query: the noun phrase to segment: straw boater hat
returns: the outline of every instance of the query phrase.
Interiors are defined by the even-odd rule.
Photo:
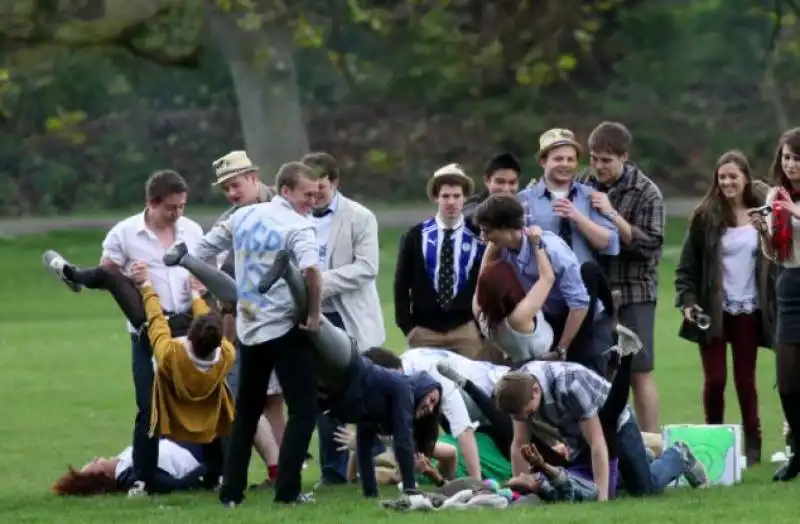
[[[538,155],[541,160],[551,150],[561,146],[570,145],[576,149],[578,156],[582,153],[582,148],[579,143],[575,140],[575,136],[573,132],[567,129],[555,128],[547,131],[540,136],[539,141],[539,150]]]
[[[246,151],[238,150],[229,153],[213,162],[212,166],[215,172],[216,180],[212,185],[216,186],[235,176],[250,172],[257,171],[258,167],[254,165],[247,155]]]
[[[432,178],[428,182],[426,191],[430,199],[435,197],[432,192],[435,183],[440,180],[445,180],[449,183],[458,184],[463,184],[465,188],[464,198],[469,197],[472,193],[474,189],[474,182],[464,171],[458,163],[451,163],[439,169],[434,173]]]

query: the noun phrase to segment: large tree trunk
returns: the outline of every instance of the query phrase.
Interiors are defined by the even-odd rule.
[[[308,151],[308,139],[299,96],[293,53],[295,48],[291,32],[286,26],[271,22],[264,22],[256,29],[243,29],[241,21],[249,15],[235,12],[225,12],[219,9],[216,0],[206,0],[207,23],[212,37],[230,69],[238,102],[238,110],[244,134],[245,146],[252,160],[260,167],[264,181],[269,183],[282,163],[297,160]],[[263,5],[270,2],[256,2]]]

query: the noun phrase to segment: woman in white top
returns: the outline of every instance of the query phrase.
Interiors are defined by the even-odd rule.
[[[792,435],[800,435],[800,205],[800,127],[785,132],[779,140],[772,167],[772,182],[774,187],[766,199],[771,211],[764,220],[758,223],[766,248],[765,253],[773,258],[780,269],[776,287],[777,308],[775,337],[777,376],[777,384],[786,422]],[[800,475],[800,456],[796,454],[775,473],[774,480],[789,481]]]
[[[70,465],[68,472],[58,479],[52,489],[55,494],[68,496],[85,496],[103,494],[128,492],[129,496],[146,493],[129,491],[134,485],[136,480],[133,474],[133,447],[129,446],[115,457],[96,457],[77,471]],[[209,473],[208,468],[200,462],[190,450],[170,440],[161,438],[159,442],[158,467],[153,483],[158,485],[158,493],[165,493],[196,489],[213,489],[218,485],[219,474]]]
[[[727,344],[731,346],[733,358],[733,375],[741,409],[748,466],[761,461],[761,433],[756,385],[756,364],[759,345],[771,348],[771,329],[774,307],[770,298],[769,263],[761,255],[759,234],[755,224],[759,215],[753,210],[763,204],[769,187],[765,183],[753,180],[747,158],[739,151],[729,151],[721,156],[717,163],[711,187],[692,215],[676,272],[676,305],[683,311],[683,322],[679,333],[681,337],[699,344],[704,377],[703,400],[706,424],[722,424],[724,415],[724,394],[727,376]],[[698,312],[709,315],[711,322],[707,329],[701,329],[696,321]]]
[[[555,280],[555,275],[547,253],[541,246],[541,228],[533,226],[525,229],[533,250],[539,272],[539,279],[526,294],[518,276],[516,268],[509,262],[502,260],[490,262],[481,268],[473,303],[473,311],[485,336],[496,344],[503,353],[514,363],[533,359],[548,360],[560,359],[558,353],[551,351],[554,337],[553,330],[542,314],[542,307],[549,294]]]

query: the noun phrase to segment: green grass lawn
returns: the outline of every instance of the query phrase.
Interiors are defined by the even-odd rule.
[[[631,522],[639,523],[704,521],[737,522],[788,522],[797,519],[792,501],[800,498],[800,482],[780,486],[769,482],[774,467],[768,463],[747,472],[742,486],[704,491],[681,490],[647,500],[622,500],[603,505],[568,505],[509,510],[495,515],[487,510],[456,513],[396,515],[380,509],[375,502],[361,499],[357,485],[317,492],[317,504],[293,508],[275,507],[267,493],[251,494],[244,505],[234,511],[222,509],[212,494],[180,495],[143,500],[119,496],[81,500],[58,499],[48,489],[69,462],[79,466],[96,455],[114,455],[130,442],[134,411],[128,338],[122,318],[111,299],[102,293],[85,291],[76,296],[41,267],[41,251],[53,247],[78,264],[97,263],[102,232],[82,231],[0,241],[0,323],[0,345],[3,357],[0,381],[5,416],[0,424],[0,514],[2,523],[43,522],[49,523],[160,522],[269,522],[273,524],[305,522],[367,522],[400,519],[413,524],[438,520],[469,524],[502,517],[509,524],[540,517],[561,522]],[[702,422],[700,363],[696,348],[676,337],[679,315],[672,307],[672,279],[675,251],[673,247],[663,263],[661,302],[657,327],[657,378],[661,399],[661,423]],[[774,365],[772,353],[763,350],[759,364],[760,405],[765,438],[764,457],[781,448],[780,428],[782,420],[773,387]],[[380,288],[387,324],[392,323],[391,282],[399,231],[383,232]],[[403,339],[395,326],[387,325],[390,348],[403,350]],[[732,385],[728,390],[729,422],[740,420]],[[680,241],[684,224],[676,224],[668,235],[670,245]],[[250,480],[261,479],[264,467],[254,461]],[[310,489],[318,474],[313,464],[304,477]],[[398,492],[383,487],[382,496],[394,497]]]

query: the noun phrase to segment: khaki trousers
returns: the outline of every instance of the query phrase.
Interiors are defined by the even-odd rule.
[[[470,359],[475,359],[481,355],[484,349],[483,341],[475,322],[471,321],[450,331],[442,333],[418,326],[412,329],[408,335],[409,348],[431,347],[447,349]]]

